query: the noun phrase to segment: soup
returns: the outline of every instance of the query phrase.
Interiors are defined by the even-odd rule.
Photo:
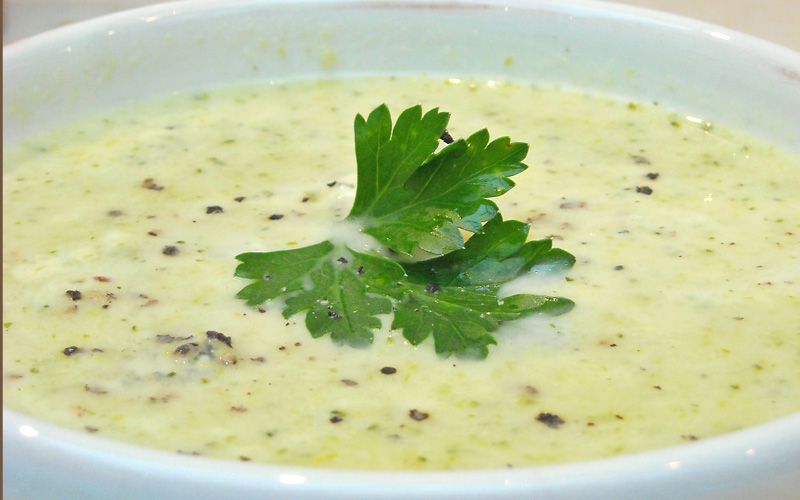
[[[354,469],[454,469],[511,467],[591,459],[680,444],[759,424],[800,410],[800,207],[793,198],[800,188],[800,159],[705,119],[662,109],[655,103],[628,102],[526,84],[425,79],[375,79],[285,83],[181,93],[73,124],[4,149],[4,405],[94,435],[182,453],[249,461]],[[417,103],[451,112],[449,134],[462,138],[481,128],[530,144],[526,171],[513,178],[518,186],[496,201],[505,217],[530,222],[532,239],[550,238],[578,259],[568,274],[530,276],[508,285],[505,291],[565,296],[577,304],[566,316],[529,318],[503,325],[485,361],[438,357],[427,341],[415,347],[384,325],[370,348],[356,349],[309,337],[301,315],[284,319],[276,303],[253,309],[235,297],[246,281],[233,277],[237,253],[297,248],[327,239],[352,205],[356,182],[351,120],[386,101],[393,113]]]

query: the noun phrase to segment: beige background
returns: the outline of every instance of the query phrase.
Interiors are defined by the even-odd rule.
[[[703,20],[729,28],[755,35],[800,51],[800,0],[618,0],[616,2],[664,11]],[[157,0],[4,0],[3,33],[3,44],[9,43],[43,31],[69,23],[120,10],[153,3]]]

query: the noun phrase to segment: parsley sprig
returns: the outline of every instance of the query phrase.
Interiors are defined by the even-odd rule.
[[[381,315],[393,314],[391,328],[401,330],[410,344],[417,345],[432,336],[436,352],[447,356],[454,354],[485,358],[496,341],[492,334],[502,323],[535,313],[562,314],[572,309],[575,303],[565,298],[526,294],[498,297],[501,285],[527,273],[571,268],[575,260],[571,254],[553,247],[550,239],[527,241],[529,225],[515,220],[504,221],[491,197],[501,196],[515,185],[510,177],[526,169],[527,144],[515,143],[504,137],[491,141],[485,128],[436,152],[450,116],[435,109],[423,114],[420,105],[404,110],[392,127],[390,111],[382,104],[365,119],[359,114],[354,124],[358,182],[353,206],[345,221],[353,224],[404,259],[373,252],[358,252],[343,243],[327,241],[297,249],[239,254],[235,275],[252,281],[236,295],[252,306],[283,297],[283,315],[287,318],[306,311],[305,325],[313,338],[330,335],[333,340],[356,347],[369,345],[382,324]],[[408,261],[421,250],[433,257],[425,260]],[[474,233],[465,243],[461,230]]]

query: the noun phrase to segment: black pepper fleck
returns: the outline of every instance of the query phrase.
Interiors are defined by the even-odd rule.
[[[327,184],[328,187],[332,187],[337,184],[335,183],[338,181],[333,181]]]
[[[387,367],[384,367],[380,370],[382,374],[388,375],[395,374],[397,371],[397,369],[393,367]]]
[[[82,296],[81,292],[77,290],[67,290],[66,293],[73,301],[76,301],[81,300]]]
[[[343,418],[337,415],[335,415],[329,419],[330,422],[335,424],[340,422],[343,421]]]
[[[454,142],[454,140],[447,130],[445,130],[441,135],[440,139],[446,144],[450,144]]]
[[[657,173],[650,173],[646,174],[646,177],[651,180],[656,180],[659,176],[661,174]]]
[[[223,213],[224,209],[220,206],[209,206],[207,207],[206,208],[206,214],[212,214]]]
[[[159,185],[155,183],[154,179],[150,178],[146,178],[142,183],[142,187],[153,190],[159,191],[164,189],[164,186]]]
[[[193,343],[187,343],[177,347],[174,351],[174,354],[177,354],[182,355],[187,354],[193,350],[194,348],[199,347],[197,343],[191,342]]]
[[[168,245],[163,248],[162,252],[164,255],[171,256],[179,255],[180,251],[176,246]]]
[[[337,262],[344,264],[347,264],[349,261],[344,257],[339,257],[337,260]]]
[[[625,268],[621,265],[618,265],[614,267],[614,270],[622,270]]]
[[[647,195],[651,195],[653,191],[650,187],[646,186],[638,186],[637,185],[636,190],[637,193],[641,193]]]
[[[82,349],[81,349],[76,346],[69,346],[63,350],[63,354],[67,356],[71,356],[76,353],[82,352]]]
[[[273,214],[268,217],[270,221],[271,220],[278,220],[283,218],[285,216],[282,214]]]
[[[246,199],[245,198],[244,196],[239,196],[233,199],[237,202],[241,202]]]
[[[429,418],[429,413],[423,412],[416,409],[413,409],[409,411],[409,415],[413,420],[420,421],[427,420],[425,419]]]
[[[208,339],[214,340],[218,340],[224,343],[229,347],[232,347],[232,340],[230,336],[227,336],[220,332],[210,330],[206,332],[206,334]]]
[[[555,414],[543,412],[539,414],[536,418],[536,420],[543,423],[549,427],[555,429],[566,422],[562,418]]]

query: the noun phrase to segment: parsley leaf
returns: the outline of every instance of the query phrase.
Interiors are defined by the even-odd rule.
[[[527,143],[513,143],[506,137],[489,142],[489,133],[484,129],[467,138],[456,141],[434,154],[449,118],[448,114],[432,110],[423,116],[419,106],[408,109],[401,114],[392,130],[389,109],[384,105],[373,111],[366,120],[358,114],[355,123],[356,156],[358,167],[358,184],[353,208],[347,218],[360,226],[362,230],[395,251],[410,255],[416,247],[432,254],[441,254],[463,247],[463,238],[458,228],[480,233],[482,223],[493,218],[498,212],[497,206],[487,198],[501,196],[515,185],[509,178],[527,168],[522,162],[528,151]]]
[[[529,226],[518,221],[503,221],[499,214],[486,224],[483,232],[470,238],[462,249],[434,259],[403,265],[409,282],[398,302],[392,328],[402,329],[406,339],[415,346],[433,334],[436,352],[447,355],[454,353],[476,355],[484,359],[488,354],[488,345],[497,343],[489,333],[497,329],[502,323],[535,313],[562,314],[572,309],[574,302],[563,298],[523,294],[497,299],[499,286],[527,272],[535,266],[540,267],[569,269],[574,263],[574,256],[553,247],[550,239],[526,242]]]
[[[517,220],[504,221],[490,197],[501,195],[515,186],[509,177],[527,168],[522,162],[528,151],[527,144],[513,143],[505,137],[490,142],[487,130],[480,130],[465,140],[458,140],[436,152],[450,116],[435,109],[423,114],[419,106],[404,110],[393,127],[389,111],[384,104],[364,118],[358,114],[354,124],[358,173],[358,183],[354,205],[346,221],[354,223],[382,244],[409,256],[418,249],[437,256],[423,261],[399,262],[375,252],[358,253],[343,243],[324,242],[298,249],[240,254],[235,275],[252,281],[236,295],[252,306],[281,298],[284,318],[305,312],[305,325],[314,338],[330,335],[334,341],[356,347],[370,344],[385,315],[393,314],[391,328],[400,329],[411,344],[417,345],[432,336],[437,354],[485,358],[496,339],[491,335],[502,323],[533,314],[562,314],[571,310],[575,303],[565,298],[526,294],[499,298],[501,285],[527,273],[569,269],[576,261],[570,253],[552,247],[551,239],[527,241],[529,226]],[[476,233],[464,243],[461,229]]]

